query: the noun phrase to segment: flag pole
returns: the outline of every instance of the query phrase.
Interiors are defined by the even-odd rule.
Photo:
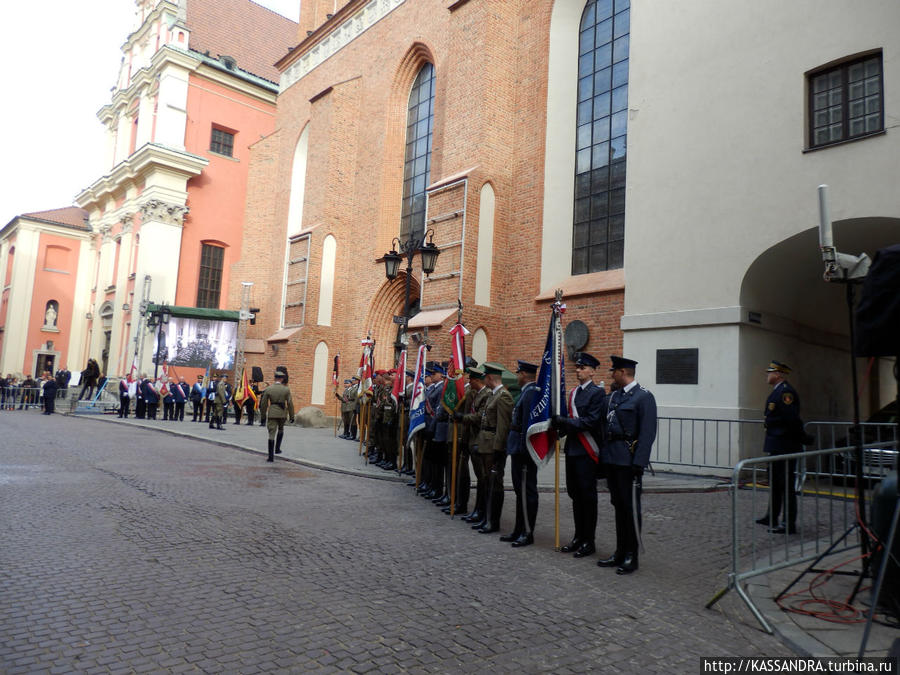
[[[556,329],[554,335],[553,348],[552,393],[553,416],[558,416],[560,411],[560,403],[559,399],[560,393],[560,358],[561,340],[560,309],[563,293],[561,289],[557,289],[555,293],[555,302],[552,308],[556,322]],[[555,443],[555,477],[554,494],[555,516],[555,550],[560,550],[560,509],[559,505],[560,485],[560,446],[558,434],[556,434]]]

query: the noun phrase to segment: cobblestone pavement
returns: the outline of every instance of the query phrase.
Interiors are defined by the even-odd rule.
[[[639,572],[626,578],[595,566],[596,556],[581,561],[553,551],[553,496],[542,494],[536,546],[516,550],[449,518],[401,484],[312,470],[282,461],[269,465],[258,456],[207,443],[119,425],[101,425],[86,419],[25,413],[0,418],[0,672],[237,672],[554,672],[703,672],[701,656],[789,655],[787,648],[763,632],[733,593],[709,611],[703,605],[722,584],[729,561],[728,493],[649,494],[644,498],[646,552]],[[601,496],[598,547],[607,555],[612,538],[612,511]],[[563,494],[562,533],[571,534],[568,500]],[[503,526],[511,528],[512,504],[507,499]]]

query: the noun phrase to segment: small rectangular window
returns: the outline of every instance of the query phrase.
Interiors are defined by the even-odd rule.
[[[809,148],[820,147],[881,132],[884,128],[882,55],[880,53],[849,61],[828,69],[816,71],[808,75],[809,119]]]
[[[233,156],[234,134],[230,132],[214,127],[212,131],[210,146],[210,151],[230,157]]]
[[[198,285],[197,308],[219,308],[224,256],[224,248],[217,246],[202,244],[200,271]]]

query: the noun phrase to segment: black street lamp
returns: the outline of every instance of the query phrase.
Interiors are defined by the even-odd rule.
[[[389,252],[384,254],[380,261],[385,263],[385,272],[388,280],[392,281],[398,276],[400,264],[404,256],[407,260],[405,294],[405,298],[403,314],[403,334],[407,334],[409,318],[412,271],[413,260],[416,252],[420,253],[423,272],[428,275],[434,272],[440,251],[439,247],[433,243],[434,229],[429,229],[419,236],[411,229],[405,242],[395,237],[392,241],[392,248]]]
[[[171,314],[171,308],[166,304],[156,305],[149,313],[147,324],[148,328],[156,328],[156,350],[153,358],[154,364],[154,382],[156,381],[158,373],[159,359],[161,348],[161,334],[163,325],[168,325]]]

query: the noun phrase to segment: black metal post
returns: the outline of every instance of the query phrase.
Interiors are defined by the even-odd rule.
[[[846,286],[846,297],[848,309],[852,389],[852,393],[854,413],[852,433],[854,440],[856,464],[856,498],[858,506],[860,523],[864,526],[866,522],[864,474],[864,456],[862,432],[860,421],[860,410],[857,367],[855,349],[854,295],[853,282],[849,279],[844,281]],[[869,542],[864,529],[861,529],[861,553],[865,556],[869,549]]]

